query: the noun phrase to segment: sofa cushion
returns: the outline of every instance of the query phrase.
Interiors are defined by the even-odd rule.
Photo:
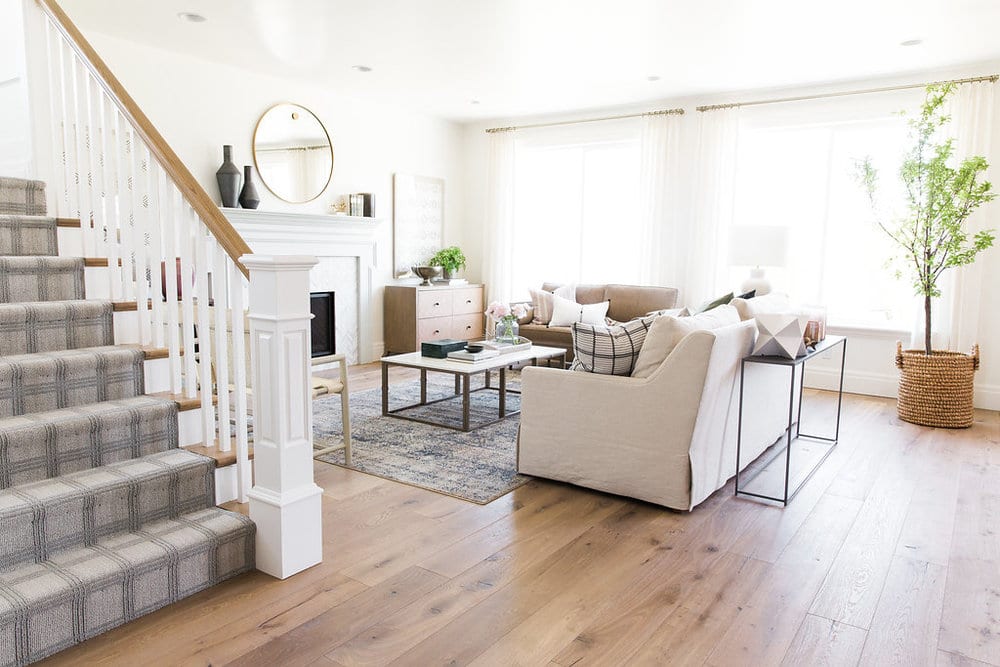
[[[791,304],[788,295],[781,293],[769,293],[769,294],[749,299],[738,297],[732,300],[731,305],[735,307],[742,321],[752,319],[761,314],[777,314],[786,313],[791,310]]]
[[[644,343],[651,324],[655,318],[643,318],[632,320],[623,324],[610,326],[576,323],[572,326],[574,350],[574,359],[571,370],[601,374],[627,376],[631,374]]]
[[[655,317],[636,361],[632,376],[640,378],[649,377],[666,359],[683,338],[692,332],[700,330],[709,330],[740,323],[739,315],[732,305],[723,305],[696,315],[681,318],[670,316]]]
[[[550,289],[546,289],[551,284],[545,283],[540,291],[533,289],[529,290],[532,300],[532,308],[534,312],[534,317],[533,322],[541,324],[548,324],[551,320],[553,304],[553,294],[557,294],[562,297],[572,299],[574,298],[575,290],[574,285],[557,286]]]
[[[557,294],[553,294],[553,306],[552,315],[549,322],[550,326],[569,326],[576,322],[581,322],[586,324],[603,325],[609,304],[607,301],[593,304],[582,304],[562,297]]]
[[[673,308],[676,304],[678,291],[674,288],[623,285],[619,284],[610,284],[605,287],[603,299],[610,301],[608,316],[619,321],[626,321],[644,316],[650,311]]]

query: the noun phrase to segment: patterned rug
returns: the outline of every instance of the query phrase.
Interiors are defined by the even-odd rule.
[[[486,504],[526,483],[530,478],[516,473],[516,442],[519,419],[516,415],[468,433],[381,415],[381,388],[351,394],[353,469],[480,504]],[[326,396],[314,401],[314,441],[319,444],[339,442],[342,434],[339,396]],[[457,398],[409,410],[403,414],[461,425],[461,398]],[[498,400],[497,391],[485,390],[471,394],[470,419],[473,425],[496,419]],[[390,410],[419,401],[419,381],[392,385],[390,395]],[[428,379],[428,400],[454,395],[454,386],[450,376],[431,374]],[[343,449],[321,456],[318,460],[346,467]],[[520,395],[507,393],[508,410],[519,410]],[[517,388],[518,373],[508,373],[508,385]],[[483,386],[482,376],[472,377],[472,389]]]

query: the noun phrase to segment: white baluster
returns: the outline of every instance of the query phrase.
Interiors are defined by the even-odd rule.
[[[106,231],[106,218],[104,214],[102,189],[98,175],[100,155],[99,146],[99,138],[95,125],[94,103],[95,99],[94,87],[95,82],[81,62],[80,66],[81,76],[81,102],[84,106],[83,120],[84,124],[84,143],[86,151],[86,179],[93,231],[93,251],[95,257],[107,257],[105,237]]]
[[[67,61],[69,55],[67,45],[61,37],[58,42],[59,85],[58,89],[60,113],[62,124],[63,161],[66,176],[65,201],[68,214],[83,220],[78,194],[78,174],[75,170],[74,161],[75,152],[74,131],[70,114],[70,90],[71,84]],[[81,228],[81,239],[85,232]]]
[[[58,79],[54,65],[57,61],[59,45],[62,39],[55,32],[51,21],[47,19],[43,22],[45,26],[46,52],[46,63],[51,137],[53,150],[57,153],[56,160],[52,165],[54,210],[53,215],[57,217],[67,212],[67,177],[64,127],[63,116],[57,110],[56,101],[59,97],[60,93],[59,87],[61,83]]]
[[[227,330],[227,315],[230,305],[225,252],[218,248],[214,239],[209,235],[211,255],[214,256],[212,279],[212,293],[214,301],[215,351],[215,381],[217,400],[219,449],[227,453],[231,448],[230,399],[230,358],[231,346]],[[232,338],[238,334],[242,335],[242,331],[232,330]],[[234,359],[234,364],[239,362]]]
[[[250,385],[250,370],[247,364],[248,352],[245,346],[245,329],[246,325],[245,300],[246,280],[236,264],[227,258],[230,278],[230,325],[232,333],[233,389],[235,424],[238,500],[242,503],[246,502],[252,479],[249,459],[248,414],[247,390]]]
[[[152,341],[151,320],[149,307],[150,291],[150,237],[152,233],[150,202],[150,174],[148,152],[145,146],[139,142],[133,130],[133,149],[136,161],[134,174],[135,222],[134,248],[136,293],[138,308],[140,336],[143,345],[149,345]]]
[[[153,344],[157,347],[164,347],[164,325],[163,296],[165,292],[163,281],[165,264],[164,262],[163,241],[164,222],[166,215],[164,210],[165,192],[163,171],[155,161],[150,160],[150,202],[149,229],[150,245],[149,249],[151,286],[150,291]]]
[[[197,372],[195,348],[195,323],[193,299],[194,291],[191,278],[194,274],[192,263],[194,255],[194,240],[192,230],[193,211],[185,203],[179,210],[175,218],[177,222],[178,250],[177,254],[181,259],[181,274],[179,283],[181,287],[181,323],[184,348],[183,352],[184,368],[184,393],[187,398],[195,398],[197,394]]]
[[[208,237],[203,232],[200,220],[195,217],[192,224],[195,247],[195,288],[197,311],[198,341],[198,355],[203,441],[206,446],[211,446],[216,438],[215,418],[213,400],[211,322],[210,317],[208,275],[209,261],[207,257]]]
[[[71,51],[68,64],[71,81],[71,114],[74,131],[74,141],[75,153],[74,166],[78,200],[83,233],[83,246],[85,256],[94,257],[98,255],[95,246],[93,222],[93,211],[88,184],[85,118],[83,97],[84,93],[80,69],[81,65],[75,55]]]
[[[137,280],[135,250],[136,252],[135,233],[136,222],[135,177],[136,172],[134,146],[132,132],[126,119],[119,114],[119,134],[121,157],[121,183],[124,188],[122,194],[123,208],[121,218],[121,237],[124,298],[131,300],[136,299],[136,284]]]
[[[119,223],[117,165],[117,160],[111,148],[115,146],[115,140],[113,102],[103,93],[98,96],[100,125],[101,180],[104,191],[107,257],[109,261],[108,276],[110,283],[109,293],[112,300],[122,300],[122,267],[120,263]]]

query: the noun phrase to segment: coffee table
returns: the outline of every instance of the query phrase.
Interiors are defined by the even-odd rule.
[[[508,411],[506,404],[507,393],[520,393],[506,387],[506,371],[508,366],[517,363],[530,362],[533,366],[544,360],[549,366],[553,360],[559,359],[560,367],[565,366],[566,351],[561,348],[533,346],[530,349],[504,354],[474,363],[426,357],[417,352],[381,357],[382,385],[382,415],[466,432],[496,423],[521,411]],[[420,402],[391,410],[389,410],[389,369],[392,365],[420,369]],[[402,414],[406,410],[447,400],[454,400],[460,396],[462,401],[462,427]],[[489,422],[470,426],[470,393],[495,389],[499,393],[498,418]],[[427,372],[437,372],[455,375],[454,395],[427,401]],[[485,374],[485,386],[470,391],[470,378],[478,374]],[[491,386],[490,375],[492,371],[499,371],[499,385]]]

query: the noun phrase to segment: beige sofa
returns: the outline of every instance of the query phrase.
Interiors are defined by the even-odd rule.
[[[522,407],[518,451],[518,469],[521,473],[553,479],[639,499],[680,510],[691,510],[735,475],[740,359],[751,351],[756,332],[756,322],[749,320],[719,329],[689,333],[648,378],[634,378],[530,367],[522,371]],[[789,368],[762,364],[747,364],[741,464],[743,468],[784,434],[788,411]]]
[[[609,301],[608,317],[623,322],[645,315],[651,311],[673,308],[677,302],[678,292],[677,288],[635,286],[615,284],[599,285],[577,285],[575,299],[578,303],[587,304]],[[539,345],[567,349],[567,361],[574,359],[571,327],[551,327],[545,324],[524,323],[519,326],[519,334]],[[543,283],[542,290],[552,291],[561,286],[556,283]]]

